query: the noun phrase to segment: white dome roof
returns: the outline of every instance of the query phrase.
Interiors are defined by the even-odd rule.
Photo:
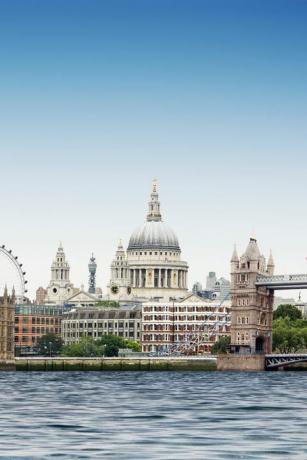
[[[161,221],[147,221],[133,232],[130,238],[128,250],[135,249],[139,249],[176,250],[180,250],[179,243],[177,237],[173,231],[169,226],[165,224]]]

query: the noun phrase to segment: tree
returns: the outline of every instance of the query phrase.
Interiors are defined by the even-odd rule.
[[[284,318],[281,317],[273,321],[273,351],[284,353],[291,353],[296,352],[300,350],[306,350],[307,346],[307,321],[302,319],[291,320],[288,315]]]
[[[126,339],[122,337],[114,335],[103,335],[99,340],[104,346],[105,344],[105,356],[118,356],[119,348],[129,348],[133,350],[133,351],[140,352],[141,348],[140,343],[132,340]]]
[[[131,340],[127,339],[129,340],[125,340],[125,348],[129,348],[136,352],[141,352],[141,346],[139,342]]]
[[[42,336],[38,339],[36,348],[37,348],[38,353],[41,355],[47,356],[59,354],[63,344],[62,339],[58,336],[52,333],[48,333],[48,334]]]
[[[95,357],[104,356],[109,357],[114,356],[118,356],[119,348],[130,348],[136,351],[141,351],[140,343],[130,340],[126,340],[122,337],[114,335],[105,335],[96,340],[88,336],[84,336],[80,339],[79,343],[75,343],[68,345],[63,346],[61,353],[62,356],[79,357]]]
[[[97,302],[96,307],[104,307],[115,308],[119,308],[120,306],[118,302],[117,301],[103,300],[99,300],[101,301]]]
[[[96,341],[91,337],[87,336],[83,336],[78,343],[74,343],[69,345],[66,345],[62,348],[61,353],[62,356],[75,357],[95,357],[104,356],[105,346],[98,341]]]
[[[278,307],[273,313],[273,319],[275,320],[279,318],[284,318],[288,317],[291,320],[302,319],[302,312],[296,307],[290,304],[282,304],[278,306]]]
[[[218,341],[212,346],[211,353],[215,355],[221,353],[221,354],[225,354],[227,350],[227,348],[230,344],[231,340],[230,336],[226,336],[218,339]]]
[[[114,344],[110,343],[106,345],[104,351],[104,356],[109,357],[118,357],[119,347]]]

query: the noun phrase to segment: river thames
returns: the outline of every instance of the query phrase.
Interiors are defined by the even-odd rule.
[[[0,377],[0,458],[64,458],[164,459],[307,459],[307,372],[232,373],[212,372],[109,372],[93,373],[71,372],[64,373],[16,372],[1,372]]]

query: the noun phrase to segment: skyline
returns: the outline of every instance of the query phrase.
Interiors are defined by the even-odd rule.
[[[229,279],[230,256],[236,242],[239,254],[244,251],[251,234],[255,232],[262,252],[267,258],[272,248],[277,273],[307,273],[304,204],[306,157],[306,89],[307,3],[300,1],[261,2],[225,1],[155,1],[103,2],[95,1],[41,2],[34,1],[2,1],[0,5],[1,107],[0,115],[1,187],[0,201],[2,211],[1,242],[18,254],[27,272],[31,298],[38,286],[48,285],[51,263],[61,240],[71,267],[71,279],[76,286],[86,285],[88,260],[93,251],[98,263],[97,284],[105,290],[118,240],[122,238],[126,248],[133,229],[145,220],[152,176],[157,176],[163,217],[178,235],[183,257],[189,264],[189,288],[195,280],[204,283],[209,269]]]

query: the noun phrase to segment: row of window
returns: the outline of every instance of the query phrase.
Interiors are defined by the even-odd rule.
[[[162,342],[160,341],[171,342],[186,342],[187,338],[185,334],[179,335],[181,334],[144,334],[143,337],[143,342],[155,341]],[[212,335],[208,337],[202,337],[208,342],[214,342],[218,339],[217,335]]]
[[[238,317],[237,319],[237,323],[240,324],[249,324],[249,318],[247,317]]]
[[[87,312],[79,313],[79,317],[78,315],[77,317],[75,313],[68,313],[65,317],[66,320],[73,319],[77,320],[82,319],[117,319],[115,320],[122,319],[136,319],[140,316],[140,312],[128,312],[128,313],[127,317],[126,314],[127,312],[123,311],[119,311],[118,314],[119,315],[123,313],[124,317],[118,316],[114,318],[115,314],[113,317],[105,318],[107,312],[103,311],[97,312],[92,311],[94,312]],[[111,315],[112,311],[108,313]]]
[[[71,331],[73,332],[68,332],[64,334],[65,340],[69,342],[69,338],[78,338],[82,335],[93,337],[101,337],[104,335],[108,335],[100,331],[88,331],[83,334],[79,334],[79,332],[77,331]],[[120,332],[114,331],[114,335],[127,338],[133,338],[136,336],[135,335],[134,331],[118,331]],[[141,332],[137,332],[136,337],[139,338]]]
[[[205,312],[219,312],[221,313],[230,311],[230,309],[229,308],[221,307],[221,308],[205,306],[181,307],[163,306],[158,306],[154,305],[156,306],[145,306],[143,309],[144,312],[174,312],[172,311],[185,313],[190,312],[198,312],[196,313]]]
[[[248,306],[249,304],[249,299],[247,298],[238,298],[237,303],[238,306]]]
[[[237,340],[238,344],[244,344],[249,343],[249,332],[241,333],[242,332],[237,332]]]
[[[97,323],[87,322],[81,323],[83,322],[71,321],[72,322],[67,321],[63,321],[62,323],[62,327],[63,329],[68,328],[80,328],[78,329],[95,328],[113,329],[122,328],[132,328],[134,329],[135,327],[140,328],[140,323],[130,322],[117,322],[104,322],[106,323],[99,322]]]
[[[58,324],[62,321],[61,320],[60,318],[56,318],[32,317],[25,317],[27,316],[22,317],[16,316],[15,319],[15,323],[21,322],[23,323],[27,323],[32,322],[32,324]]]
[[[144,331],[174,331],[172,330],[184,331],[188,332],[195,331],[197,332],[201,330],[206,332],[206,326],[202,327],[201,326],[201,325],[196,324],[190,325],[192,324],[175,324],[174,326],[171,324],[147,324],[149,325],[144,325]],[[221,326],[214,326],[214,330],[217,331],[227,331],[230,327],[230,325],[225,324]]]
[[[212,315],[208,316],[204,315],[200,316],[196,315],[187,316],[157,315],[145,315],[143,319],[143,321],[198,321],[202,322],[206,321],[210,322],[215,321],[219,321],[226,322],[229,320],[227,316],[222,316]]]
[[[60,333],[60,329],[58,327],[52,328],[38,327],[34,327],[30,328],[24,327],[22,329],[15,326],[15,334],[21,334],[19,333],[26,334],[30,334],[28,333],[36,334],[40,334],[42,335],[48,333],[53,333],[57,334]]]
[[[152,251],[148,252],[138,251],[134,251],[136,252],[132,252],[132,255],[141,255],[139,256],[146,255],[153,255],[153,254],[157,256],[159,254],[161,257],[163,254],[163,252],[160,252],[156,251],[153,253]],[[169,252],[171,253],[165,252],[164,251],[164,255],[167,256],[167,255],[171,256],[175,256],[179,257],[179,253],[175,253]]]

